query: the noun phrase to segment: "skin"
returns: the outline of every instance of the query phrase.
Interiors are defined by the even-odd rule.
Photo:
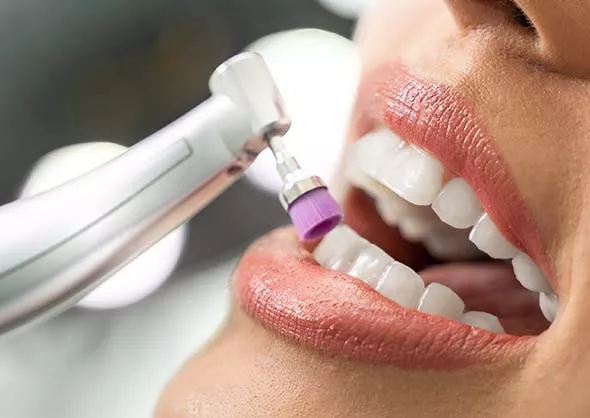
[[[518,4],[534,24],[534,29],[520,27],[513,19],[511,5],[491,0],[383,0],[361,20],[357,34],[366,73],[392,60],[402,61],[416,75],[447,85],[469,100],[483,119],[507,165],[540,232],[552,268],[561,310],[557,321],[539,338],[535,349],[518,362],[471,367],[447,372],[404,371],[388,366],[363,363],[329,356],[290,344],[267,331],[236,306],[227,325],[207,349],[188,361],[166,388],[156,412],[157,418],[220,417],[444,417],[587,417],[590,413],[590,398],[586,395],[590,382],[590,339],[588,328],[590,289],[590,189],[590,142],[587,137],[590,130],[590,56],[587,23],[590,19],[590,2],[583,0],[558,1],[518,0]],[[358,136],[352,124],[351,140]]]

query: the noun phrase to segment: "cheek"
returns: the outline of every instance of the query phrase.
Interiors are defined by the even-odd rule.
[[[378,0],[374,6],[369,8],[359,21],[354,38],[359,48],[364,69],[368,71],[380,65],[384,61],[403,57],[405,62],[413,61],[420,55],[421,51],[432,49],[437,50],[437,44],[444,45],[445,41],[444,33],[451,33],[455,25],[450,14],[442,1],[422,0]]]

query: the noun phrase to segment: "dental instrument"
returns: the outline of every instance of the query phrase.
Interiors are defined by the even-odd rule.
[[[262,56],[249,52],[235,56],[218,67],[210,78],[211,97],[174,122],[135,145],[120,156],[90,172],[51,190],[0,207],[0,336],[19,331],[58,314],[72,306],[110,276],[166,235],[198,213],[238,179],[264,149],[270,148],[275,156],[279,172],[285,183],[280,199],[302,240],[313,240],[326,234],[342,220],[341,210],[320,177],[307,175],[288,151],[282,139],[291,126],[280,94]]]

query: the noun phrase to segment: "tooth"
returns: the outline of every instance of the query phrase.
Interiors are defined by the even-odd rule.
[[[377,286],[376,290],[383,295],[404,307],[414,309],[417,307],[421,296],[424,291],[424,283],[420,276],[410,268],[398,262],[394,261],[386,275]]]
[[[402,237],[408,241],[412,242],[416,242],[420,241],[428,235],[432,228],[432,222],[418,218],[406,217],[401,219],[398,223],[398,228]]]
[[[378,213],[385,222],[392,226],[397,225],[402,218],[412,215],[416,207],[392,193],[389,191],[390,196],[378,197],[375,202]]]
[[[439,193],[441,189],[444,169],[441,163],[434,158],[412,146],[406,146],[402,148],[390,150],[384,153],[375,165],[377,168],[373,175],[376,179],[398,195],[411,203],[421,206],[430,205]]]
[[[433,315],[443,316],[452,319],[457,319],[462,316],[463,312],[465,309],[465,304],[457,294],[447,287],[437,283],[431,283],[425,290],[420,300],[418,310],[421,312]]]
[[[496,333],[501,334],[506,332],[500,323],[497,317],[491,314],[484,312],[470,311],[463,314],[459,321],[473,327],[484,329]]]
[[[469,239],[482,251],[489,255],[491,257],[497,259],[509,259],[513,258],[518,254],[518,250],[509,242],[505,239],[499,231],[496,226],[487,213],[485,213],[480,219],[471,231]]]
[[[347,181],[354,186],[365,189],[367,183],[370,183],[371,177],[361,171],[356,161],[355,160],[354,156],[350,156],[346,165],[345,166],[345,176]]]
[[[396,152],[402,144],[402,140],[392,132],[386,129],[382,129],[370,133],[361,138],[353,144],[351,151],[360,170],[368,174],[374,174],[376,161],[383,161],[383,156]]]
[[[432,207],[433,211],[439,216],[442,221],[455,228],[460,229],[470,228],[474,226],[483,213],[482,207],[476,195],[465,181],[461,178],[455,178],[446,184],[440,193],[433,202]]]
[[[362,280],[374,288],[378,285],[385,275],[393,262],[393,259],[377,246],[370,244],[369,246],[364,248],[359,254],[350,269],[347,273],[352,276]]]
[[[519,253],[512,261],[514,272],[517,280],[527,289],[536,292],[549,294],[553,292],[543,272],[529,256],[523,253]]]
[[[381,184],[367,174],[362,171],[355,164],[349,163],[346,167],[345,173],[346,179],[350,184],[366,192],[370,196],[375,199],[382,197],[386,197],[393,194]]]
[[[424,241],[424,245],[431,255],[443,260],[461,260],[475,258],[481,255],[478,249],[469,241],[467,232],[454,230],[450,231],[433,230],[426,237]]]
[[[540,293],[539,300],[540,307],[542,312],[545,317],[549,322],[553,322],[556,317],[558,309],[558,303],[557,296],[553,293],[548,294]]]
[[[347,180],[353,185],[362,189],[374,198],[379,197],[384,197],[395,196],[391,191],[372,177],[372,174],[375,170],[376,161],[382,160],[384,154],[393,152],[401,146],[402,140],[390,131],[383,129],[368,134],[353,143],[348,154],[348,159],[345,172]]]
[[[340,262],[341,265],[343,260],[349,263],[353,262],[359,252],[359,248],[363,246],[366,241],[359,236],[356,232],[346,225],[340,225],[328,234],[327,234],[316,248],[313,254],[316,261],[325,268],[333,269],[331,268]]]

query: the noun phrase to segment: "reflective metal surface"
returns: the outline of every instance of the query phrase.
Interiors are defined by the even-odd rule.
[[[48,151],[73,143],[101,140],[116,142],[128,146],[171,121],[204,99],[208,94],[207,79],[217,64],[266,34],[299,27],[317,27],[344,34],[350,33],[352,23],[333,16],[311,0],[169,0],[134,0],[72,1],[10,0],[0,4],[0,50],[4,59],[0,74],[3,86],[0,98],[0,203],[14,199],[34,162]],[[182,264],[187,267],[213,256],[217,256],[251,240],[265,230],[288,221],[275,196],[268,196],[242,181],[192,223],[189,241],[191,246]],[[227,216],[235,211],[237,201],[243,217]],[[197,238],[207,236],[206,245]],[[245,218],[250,220],[245,224],[240,220]]]

